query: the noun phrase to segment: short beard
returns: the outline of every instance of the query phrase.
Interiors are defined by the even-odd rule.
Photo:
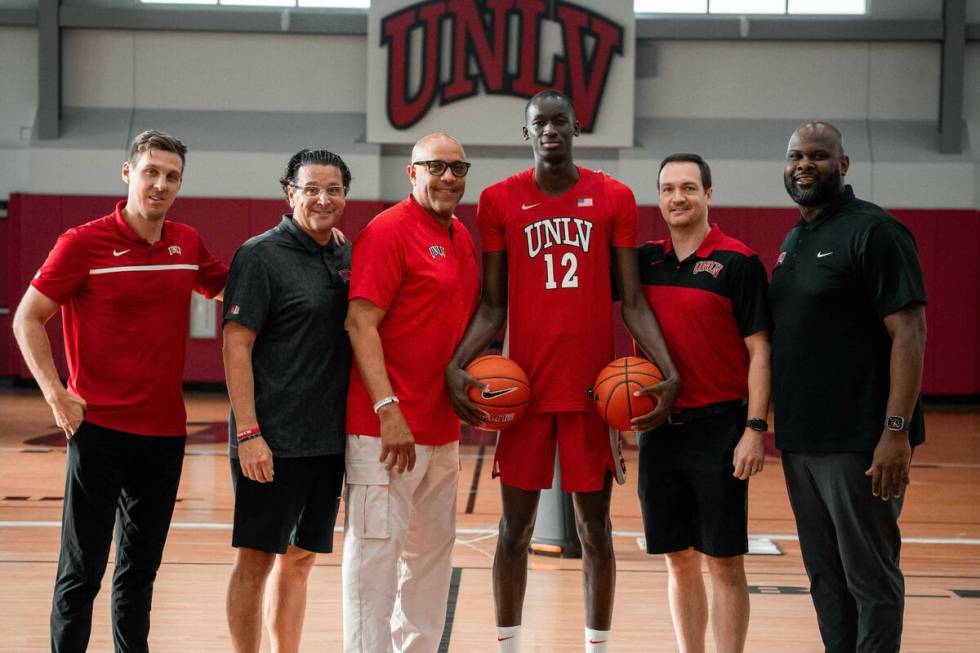
[[[803,207],[820,207],[831,203],[838,194],[842,186],[842,176],[838,168],[825,180],[819,180],[808,190],[799,189],[795,184],[792,175],[784,175],[784,185],[789,195],[796,204]]]

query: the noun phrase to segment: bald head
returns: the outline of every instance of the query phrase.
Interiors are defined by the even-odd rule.
[[[793,133],[789,141],[788,150],[793,149],[794,145],[802,141],[817,142],[834,151],[839,156],[844,154],[842,134],[835,126],[827,122],[819,121],[812,121],[801,124]]]
[[[435,132],[426,135],[419,139],[413,147],[412,154],[412,162],[417,161],[430,160],[432,151],[436,149],[442,149],[446,147],[458,149],[460,160],[465,159],[465,153],[462,146],[457,139],[446,133],[442,132]]]

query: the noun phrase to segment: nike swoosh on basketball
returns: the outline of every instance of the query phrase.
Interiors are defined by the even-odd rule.
[[[129,249],[119,251],[113,250],[113,255],[117,257],[122,255],[132,250]]]
[[[833,254],[833,252],[819,252],[818,250],[817,257],[818,258],[823,258],[825,257]]]
[[[495,391],[491,391],[483,390],[480,396],[484,399],[491,399],[505,395],[510,393],[516,390],[516,387],[507,388]]]
[[[522,202],[522,210],[528,210],[538,206],[542,203],[539,202],[538,203],[530,204],[523,204]]]

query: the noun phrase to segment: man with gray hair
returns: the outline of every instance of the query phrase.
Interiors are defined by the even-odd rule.
[[[844,178],[850,167],[839,130],[826,122],[809,122],[795,130],[787,147],[784,184],[802,217],[783,242],[768,292],[774,320],[772,356],[776,443],[782,452],[783,467],[824,646],[831,653],[897,652],[900,648],[904,602],[904,580],[899,564],[901,537],[897,522],[908,482],[912,448],[924,441],[924,425],[919,395],[926,333],[924,280],[914,240],[907,228],[875,204],[857,199]]]
[[[181,387],[192,290],[210,297],[221,297],[228,268],[212,255],[192,227],[166,218],[181,185],[186,147],[176,138],[153,130],[137,135],[121,172],[129,194],[110,214],[64,232],[28,287],[14,317],[14,332],[23,355],[67,440],[66,482],[63,509],[61,547],[51,617],[51,646],[54,653],[85,651],[90,636],[92,607],[106,569],[114,522],[116,526],[116,558],[112,584],[112,624],[116,651],[146,652],[153,584],[161,559],[175,503],[186,440],[186,417]],[[44,326],[61,306],[69,374],[67,388],[61,383]]]
[[[347,406],[346,518],[343,569],[344,648],[347,653],[432,653],[438,649],[444,624],[451,573],[451,553],[454,545],[460,423],[450,404],[443,373],[477,303],[480,283],[473,239],[454,212],[463,195],[469,165],[460,142],[445,133],[433,133],[416,142],[406,173],[413,189],[408,198],[374,217],[354,243],[349,309],[346,326],[355,355]]]

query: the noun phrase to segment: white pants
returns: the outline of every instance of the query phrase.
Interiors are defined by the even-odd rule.
[[[456,499],[459,471],[458,442],[440,446],[416,445],[416,464],[411,472],[387,471],[379,461],[381,446],[380,437],[348,435],[346,467],[347,471],[345,537],[342,570],[345,653],[436,653],[444,626],[451,572],[451,555],[455,539]]]

